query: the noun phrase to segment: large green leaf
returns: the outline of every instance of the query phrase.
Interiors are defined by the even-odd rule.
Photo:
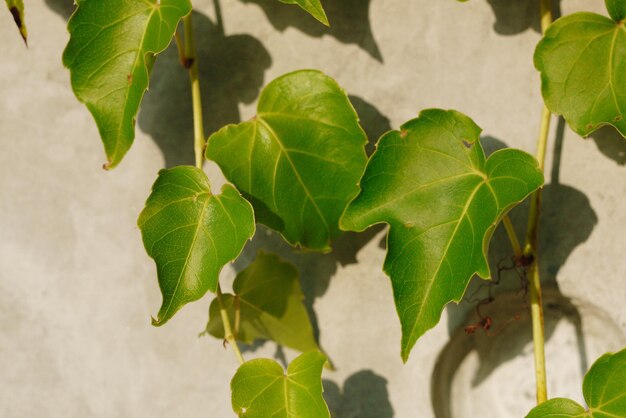
[[[522,151],[510,149],[497,151],[486,161],[479,139],[480,129],[470,118],[458,112],[432,109],[423,111],[418,118],[408,122],[398,131],[389,132],[380,139],[362,180],[362,192],[349,206],[341,221],[342,229],[360,231],[378,223],[388,223],[390,227],[384,270],[391,278],[396,306],[402,326],[402,358],[406,361],[416,340],[439,321],[443,309],[447,302],[460,300],[470,279],[475,273],[484,278],[491,277],[486,254],[493,230],[505,213],[543,184],[543,176],[535,159]]]
[[[288,367],[286,376],[278,363],[269,359],[254,359],[245,363],[240,367],[231,381],[232,399],[233,410],[241,417],[254,418],[282,417],[287,418],[325,418],[331,416],[322,396],[321,372],[326,359],[322,354],[316,351],[311,351],[297,357]]]
[[[24,7],[23,0],[5,0],[8,8],[19,30],[20,34],[23,39],[26,44],[28,35],[26,25],[25,26]]]
[[[260,253],[255,261],[238,274],[233,284],[235,295],[225,294],[222,299],[231,319],[231,324],[239,323],[236,339],[246,343],[251,343],[257,339],[268,339],[283,345],[303,352],[318,349],[308,314],[303,302],[304,297],[298,277],[298,271],[292,264],[281,261],[277,255]],[[220,339],[224,338],[224,330],[220,313],[219,301],[217,299],[212,302],[210,309],[210,319],[206,329],[210,334]],[[239,308],[240,318],[237,322],[235,312]]]
[[[325,25],[329,27],[329,23],[327,17],[320,1],[321,0],[278,0],[281,2],[287,4],[296,4],[313,16],[316,19]]]
[[[156,261],[160,288],[163,295],[163,302],[157,318],[152,320],[155,326],[163,325],[185,304],[199,299],[209,290],[216,292],[219,273],[223,266],[238,256],[247,240],[253,236],[255,228],[252,207],[231,185],[224,185],[220,195],[212,195],[207,177],[201,170],[190,166],[181,166],[166,170],[161,170],[138,221],[147,253]]]
[[[562,398],[557,398],[549,400],[536,407],[525,418],[564,417],[578,417],[601,418],[626,417],[626,349],[614,354],[605,354],[596,361],[584,378],[583,387],[583,394],[589,410],[571,400]]]
[[[105,1],[89,0],[79,0],[77,9],[68,24],[70,39],[63,56],[64,65],[70,69],[72,86],[78,99],[86,105],[96,121],[108,159],[105,168],[113,168],[119,163],[132,144],[135,133],[135,120],[144,93],[148,86],[150,71],[155,55],[163,51],[170,43],[180,19],[191,11],[190,0],[109,0]]]
[[[348,202],[359,193],[358,183],[367,161],[365,151],[366,136],[358,123],[357,116],[344,91],[329,77],[318,71],[306,70],[287,74],[271,82],[262,92],[256,117],[240,124],[226,126],[209,138],[206,156],[218,163],[226,176],[253,204],[257,220],[282,233],[286,240],[293,244],[315,249],[328,250],[332,239],[339,235],[338,221]]]
[[[572,14],[559,19],[549,27],[536,49],[534,59],[536,68],[541,72],[542,92],[547,107],[554,113],[563,115],[573,130],[584,137],[604,125],[613,125],[622,135],[626,137],[626,28],[622,20],[626,12],[626,0],[607,0],[607,7],[611,15],[616,21],[600,15],[585,12]]]

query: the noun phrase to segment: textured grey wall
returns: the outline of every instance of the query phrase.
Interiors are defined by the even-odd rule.
[[[71,6],[67,0],[26,1],[31,48],[23,46],[7,12],[0,13],[0,387],[0,417],[230,417],[228,381],[238,366],[217,340],[196,337],[206,323],[209,297],[185,308],[163,329],[150,327],[150,315],[157,311],[160,299],[153,262],[145,255],[135,223],[159,168],[192,162],[192,133],[187,74],[179,68],[175,51],[170,49],[158,61],[139,119],[135,145],[119,168],[109,173],[100,169],[104,157],[92,117],[71,93],[68,72],[61,66],[61,54],[68,37],[64,26]],[[276,76],[300,68],[319,68],[334,77],[349,93],[372,140],[429,107],[455,108],[471,116],[483,129],[487,150],[511,145],[533,153],[540,113],[539,79],[531,58],[538,36],[537,0],[474,0],[464,5],[452,0],[325,0],[332,27],[328,31],[296,8],[271,0],[222,0],[220,27],[212,0],[195,1],[206,119],[209,130],[251,117],[260,88]],[[502,330],[498,336],[464,335],[459,329],[473,320],[474,302],[448,308],[440,324],[420,340],[405,366],[399,356],[400,327],[393,304],[389,281],[382,272],[381,229],[339,239],[334,253],[326,255],[294,253],[273,234],[262,228],[239,260],[222,274],[225,282],[252,260],[258,248],[270,248],[297,264],[321,342],[339,370],[324,373],[325,393],[336,418],[520,417],[533,405],[534,387],[529,323],[525,317]],[[626,346],[626,289],[624,285],[626,204],[626,143],[606,129],[586,141],[554,122],[548,164],[541,260],[546,284],[561,289],[546,292],[549,395],[581,398],[580,385],[583,372],[599,354]],[[510,274],[497,289],[501,294],[488,311],[500,325],[524,310],[517,278]],[[568,0],[562,4],[563,13],[586,9],[603,13],[603,1]],[[268,343],[245,356],[295,356]],[[509,246],[498,232],[491,247],[496,260],[505,256]],[[216,168],[206,167],[216,182],[220,180]],[[523,225],[525,211],[512,214]]]

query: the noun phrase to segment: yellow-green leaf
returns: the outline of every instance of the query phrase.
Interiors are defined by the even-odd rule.
[[[596,361],[586,375],[583,382],[583,395],[588,406],[587,410],[582,406],[570,399],[560,398],[551,399],[534,408],[525,418],[542,418],[546,417],[565,418],[603,418],[626,417],[626,349],[614,354],[605,354]]]
[[[238,274],[233,284],[235,295],[223,294],[222,302],[228,311],[232,324],[238,324],[236,339],[248,344],[257,339],[267,339],[302,352],[318,349],[313,330],[306,308],[303,303],[304,296],[301,289],[297,269],[291,264],[280,260],[278,255],[259,253],[255,261]],[[210,334],[220,339],[224,338],[224,330],[220,312],[219,300],[212,301],[210,309],[210,319],[206,329]],[[239,310],[239,317],[234,313]]]
[[[8,8],[17,26],[21,36],[26,44],[28,35],[26,26],[25,22],[24,7],[23,0],[5,0]]]
[[[322,368],[327,358],[315,350],[301,355],[292,361],[285,374],[282,367],[275,361],[268,359],[255,359],[248,361],[241,365],[231,381],[232,401],[233,410],[242,418],[264,418],[273,417],[296,418],[329,418],[330,414],[327,406],[322,396],[323,389],[321,379]]]

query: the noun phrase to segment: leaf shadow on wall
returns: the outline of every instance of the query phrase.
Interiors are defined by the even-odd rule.
[[[251,242],[244,249],[242,253],[234,264],[236,270],[241,271],[255,259],[259,250],[278,254],[281,258],[294,264],[298,269],[302,288],[305,298],[304,302],[313,326],[316,340],[320,342],[320,329],[313,306],[316,298],[323,296],[329,287],[330,281],[337,271],[338,267],[357,263],[356,254],[366,245],[383,229],[384,225],[379,225],[360,233],[346,232],[332,242],[333,251],[327,254],[295,249],[285,242],[280,234],[262,225],[257,225],[257,231]],[[369,143],[366,147],[368,154],[372,152],[376,140],[385,132],[391,129],[389,120],[383,115],[371,104],[359,97],[351,95],[349,97],[360,118],[360,122],[369,139]],[[245,347],[246,351],[254,351],[266,343],[262,341]],[[275,357],[279,362],[284,360],[282,350],[278,348]],[[332,353],[326,353],[330,357],[332,362]]]
[[[55,12],[59,14],[67,20],[73,12],[75,8],[74,0],[45,0],[46,5]]]
[[[539,33],[541,32],[539,0],[518,0],[514,1],[506,0],[487,0],[493,10],[496,20],[493,27],[496,32],[503,35],[513,35],[521,33],[530,28]],[[561,15],[560,2],[558,0],[553,3],[553,16],[556,18]]]
[[[332,418],[391,418],[395,415],[392,406],[389,400],[389,395],[387,387],[387,380],[370,370],[363,370],[353,374],[345,380],[343,387],[343,394],[340,388],[335,382],[325,379],[322,381],[324,390],[323,395],[328,405]]]
[[[479,363],[472,381],[472,386],[478,386],[484,381],[499,367],[521,355],[526,347],[532,343],[526,279],[514,269],[502,270],[499,284],[491,284],[477,277],[473,278],[464,298],[459,305],[449,304],[447,308],[450,340],[440,354],[432,376],[431,398],[437,418],[452,418],[451,392],[456,373],[467,356],[474,351],[477,355]],[[574,327],[576,335],[576,347],[580,371],[583,376],[588,368],[587,350],[582,328],[582,319],[575,304],[559,292],[556,276],[575,248],[589,238],[598,220],[587,196],[577,189],[560,183],[559,173],[565,123],[561,117],[557,130],[551,179],[552,183],[543,188],[542,215],[540,229],[540,272],[544,289],[545,329],[545,340],[549,341],[560,321],[566,320]],[[497,281],[499,267],[512,266],[512,252],[510,242],[502,227],[498,227],[491,241],[489,256],[493,278]],[[520,240],[524,237],[529,204],[528,200],[509,213]],[[481,317],[489,316],[494,323],[489,331],[478,329],[474,335],[466,335],[464,328],[480,322]],[[483,137],[482,141],[487,155],[496,150],[507,147],[504,143],[492,137]],[[479,305],[482,301],[486,301],[490,294],[494,296],[494,302]]]
[[[322,3],[330,23],[330,27],[325,26],[316,20],[298,6],[283,4],[276,0],[240,0],[246,3],[253,3],[261,7],[273,27],[282,32],[289,27],[294,27],[312,37],[321,37],[325,35],[333,37],[343,44],[356,44],[378,62],[383,62],[383,57],[373,34],[369,17],[370,0],[329,0]]]
[[[265,72],[271,65],[271,57],[261,42],[250,35],[242,34],[226,36],[221,25],[213,23],[208,17],[193,11],[193,20],[201,85],[205,134],[208,136],[227,124],[240,122],[239,103],[253,103],[258,96],[263,85]],[[173,42],[168,49],[158,57],[151,75],[150,88],[143,101],[139,115],[138,122],[141,129],[152,137],[163,153],[166,167],[194,163],[192,104],[188,72],[181,66],[176,46]]]
[[[626,139],[623,138],[616,129],[611,126],[604,126],[590,135],[590,137],[595,143],[599,151],[619,165],[626,165]]]

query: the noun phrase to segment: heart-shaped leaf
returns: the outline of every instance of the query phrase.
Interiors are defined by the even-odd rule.
[[[256,117],[240,124],[226,126],[209,138],[206,154],[209,159],[218,163],[226,177],[254,204],[256,220],[278,231],[292,244],[314,249],[329,250],[331,240],[339,235],[338,221],[348,202],[359,193],[358,183],[367,161],[365,150],[366,137],[358,122],[357,116],[345,93],[334,80],[318,71],[306,70],[287,74],[271,82],[262,92]]]
[[[202,170],[190,166],[181,166],[166,170],[161,170],[138,220],[147,254],[155,260],[163,301],[157,319],[153,319],[153,326],[163,325],[185,304],[200,299],[208,290],[216,292],[219,272],[225,264],[235,259],[240,253],[245,243],[253,236],[255,228],[253,211],[249,203],[230,185],[224,185],[220,195],[212,195],[207,177]]]
[[[484,278],[491,277],[486,255],[492,233],[496,225],[509,209],[542,185],[543,176],[535,159],[522,151],[510,149],[497,151],[486,161],[479,139],[481,129],[468,117],[458,112],[433,109],[423,111],[418,118],[403,125],[400,132],[392,130],[381,138],[364,174],[361,194],[350,204],[341,220],[342,229],[360,231],[378,223],[386,223],[390,225],[384,270],[391,278],[396,306],[402,326],[402,358],[406,361],[415,342],[424,332],[436,325],[446,304],[461,299],[469,281],[475,273]]]
[[[329,23],[327,17],[320,1],[321,0],[278,0],[281,2],[287,4],[296,4],[313,16],[316,19],[325,25],[329,27]]]
[[[525,418],[564,417],[599,418],[626,417],[626,349],[614,354],[605,354],[596,361],[584,378],[583,387],[583,395],[588,406],[588,410],[572,400],[563,398],[555,398],[541,404],[533,409]]]
[[[17,26],[21,36],[26,44],[27,42],[27,37],[28,35],[26,25],[25,26],[24,7],[23,0],[5,0],[8,8]]]
[[[301,355],[291,362],[285,375],[282,367],[275,361],[268,359],[254,359],[242,364],[231,381],[233,411],[237,413],[239,417],[252,418],[282,417],[289,418],[325,418],[330,416],[327,406],[322,396],[321,372],[326,359],[322,354],[316,351],[312,351]]]
[[[132,144],[135,133],[135,120],[143,96],[148,86],[150,70],[156,54],[161,52],[169,45],[180,19],[191,11],[190,0],[146,0],[140,1],[118,0],[97,1],[91,0],[79,0],[77,9],[68,24],[70,39],[63,56],[64,65],[70,69],[72,87],[78,99],[85,104],[94,117],[100,133],[108,160],[104,168],[113,168],[119,163]]]
[[[231,324],[237,324],[236,340],[249,344],[258,339],[268,339],[280,344],[303,352],[318,349],[308,314],[303,302],[304,297],[298,277],[298,271],[292,264],[281,261],[277,255],[259,253],[255,261],[238,274],[233,284],[235,295],[223,294],[222,301],[230,316]],[[224,330],[220,313],[219,301],[215,299],[210,306],[210,319],[206,329],[210,334],[220,339],[224,338]],[[240,315],[235,315],[238,309]]]
[[[623,19],[626,14],[626,0],[606,0],[606,6],[614,20],[597,14],[584,12],[572,14],[559,19],[550,26],[536,49],[534,59],[536,68],[541,72],[542,92],[546,105],[550,111],[564,116],[572,129],[580,135],[586,136],[604,125],[613,125],[624,137],[626,135],[626,28]]]

